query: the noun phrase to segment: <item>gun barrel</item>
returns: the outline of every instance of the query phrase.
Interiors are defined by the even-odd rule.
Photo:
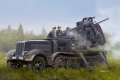
[[[92,17],[90,18],[94,18],[96,17]]]
[[[109,18],[107,18],[103,20],[98,22],[99,23],[101,23],[107,20],[109,20]]]
[[[92,19],[96,17],[90,17],[88,18],[92,18]]]

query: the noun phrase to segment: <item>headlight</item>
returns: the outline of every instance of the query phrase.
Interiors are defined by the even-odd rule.
[[[23,51],[22,53],[22,57],[23,56],[29,52],[27,51]]]
[[[14,53],[12,53],[12,56],[14,56]]]

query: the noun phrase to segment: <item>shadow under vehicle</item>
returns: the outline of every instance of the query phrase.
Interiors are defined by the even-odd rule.
[[[84,40],[86,43],[85,45],[80,45],[80,46],[76,48],[76,42],[80,43],[84,43],[81,41],[79,41],[79,39],[76,40],[78,41],[74,41],[71,37],[65,36],[61,36],[63,37],[53,38],[46,39],[36,40],[18,41],[16,44],[16,49],[11,50],[6,54],[5,58],[7,61],[7,66],[13,68],[19,68],[24,66],[22,65],[26,65],[28,69],[32,70],[36,72],[41,72],[43,71],[45,67],[50,66],[56,68],[56,69],[61,68],[74,68],[87,67],[89,71],[93,71],[90,68],[91,65],[96,65],[102,62],[105,62],[107,65],[109,69],[110,67],[107,60],[106,55],[107,55],[107,51],[96,51],[86,50],[88,49],[84,47],[90,46],[95,47],[96,47],[96,45],[92,43],[92,40],[90,45],[88,45],[87,46],[87,41]],[[80,32],[78,31],[81,26],[82,26],[83,22],[83,21],[79,21],[81,22],[77,22],[77,27],[74,28],[69,31],[71,32],[75,32],[79,35],[80,34],[84,34],[79,36],[87,37],[86,36],[85,31]],[[102,43],[98,44],[99,45],[104,45],[106,42],[104,35],[100,26],[99,23],[95,23],[94,25],[102,34]],[[94,19],[91,17],[88,18],[92,21]],[[82,37],[77,36],[77,38],[81,38]],[[84,18],[82,19],[84,20]],[[105,21],[104,19],[103,21]],[[84,39],[86,39],[85,37]],[[73,49],[74,48],[76,49]]]

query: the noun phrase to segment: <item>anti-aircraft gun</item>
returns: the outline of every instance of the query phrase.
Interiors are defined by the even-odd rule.
[[[106,40],[100,25],[98,24],[103,22],[110,19],[108,18],[107,18],[98,22],[93,22],[93,20],[95,17],[86,17],[84,18],[83,19],[83,20],[76,23],[76,26],[78,26],[70,30],[70,34],[71,33],[75,35],[78,35],[74,37],[78,37],[79,40],[77,41],[80,43],[84,43],[82,47],[80,44],[81,49],[88,46],[93,47],[97,47],[99,45],[104,45],[106,42]],[[97,31],[98,30],[101,34],[101,39],[97,45],[96,42],[96,38],[95,40],[96,33],[94,29],[90,30],[93,32],[93,39],[87,39],[88,36],[86,31],[84,28],[82,32],[80,32],[80,30],[83,25],[84,21],[86,18],[88,18],[89,22],[90,20],[91,22]]]
[[[108,64],[106,54],[108,53],[105,51],[93,51],[80,48],[84,45],[85,45],[86,47],[86,43],[84,44],[82,44],[85,42],[82,42],[87,40],[81,40],[83,39],[81,38],[86,39],[85,31],[80,32],[78,31],[81,26],[82,26],[83,22],[84,21],[80,21],[78,26],[74,28],[69,31],[70,32],[69,34],[73,33],[72,34],[76,33],[79,37],[80,38],[71,39],[71,36],[64,36],[56,38],[43,39],[37,40],[30,40],[18,41],[16,44],[16,49],[11,50],[6,54],[5,58],[7,61],[7,66],[13,68],[19,68],[24,66],[22,65],[26,65],[28,69],[32,70],[36,72],[40,72],[44,70],[45,67],[50,66],[58,69],[59,68],[75,68],[86,67],[91,71],[90,67],[91,65],[95,65],[102,62],[105,62],[108,66],[108,68],[110,68],[109,64]],[[106,42],[104,35],[100,26],[97,22],[96,24],[94,24],[99,31],[103,34],[103,41],[102,45],[104,45]],[[74,46],[78,45],[78,47],[73,47],[72,44],[76,45]],[[73,37],[75,36],[77,35],[73,35]],[[92,19],[91,17],[90,19]],[[74,48],[76,49],[73,49]]]

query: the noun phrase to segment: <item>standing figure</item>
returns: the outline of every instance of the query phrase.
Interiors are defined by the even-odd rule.
[[[52,31],[50,31],[47,37],[48,38],[55,38],[56,36],[56,27],[54,27],[53,26]]]
[[[68,33],[70,29],[71,28],[67,27],[66,30],[63,31],[63,35],[66,36],[68,36]]]
[[[87,17],[84,21],[83,25],[80,30],[81,32],[83,28],[87,31],[87,39],[92,39],[94,36],[93,28],[95,31],[95,28],[92,23],[91,20],[90,22],[88,18]]]
[[[102,35],[96,28],[95,33],[96,31],[95,37],[96,41],[96,45],[100,44],[102,40]]]
[[[63,35],[62,31],[60,26],[58,26],[58,30],[56,32],[56,36],[59,37]]]
[[[102,35],[96,28],[95,31],[95,36],[92,40],[92,44],[95,44],[90,46],[91,47],[98,47],[98,45],[102,44]]]

